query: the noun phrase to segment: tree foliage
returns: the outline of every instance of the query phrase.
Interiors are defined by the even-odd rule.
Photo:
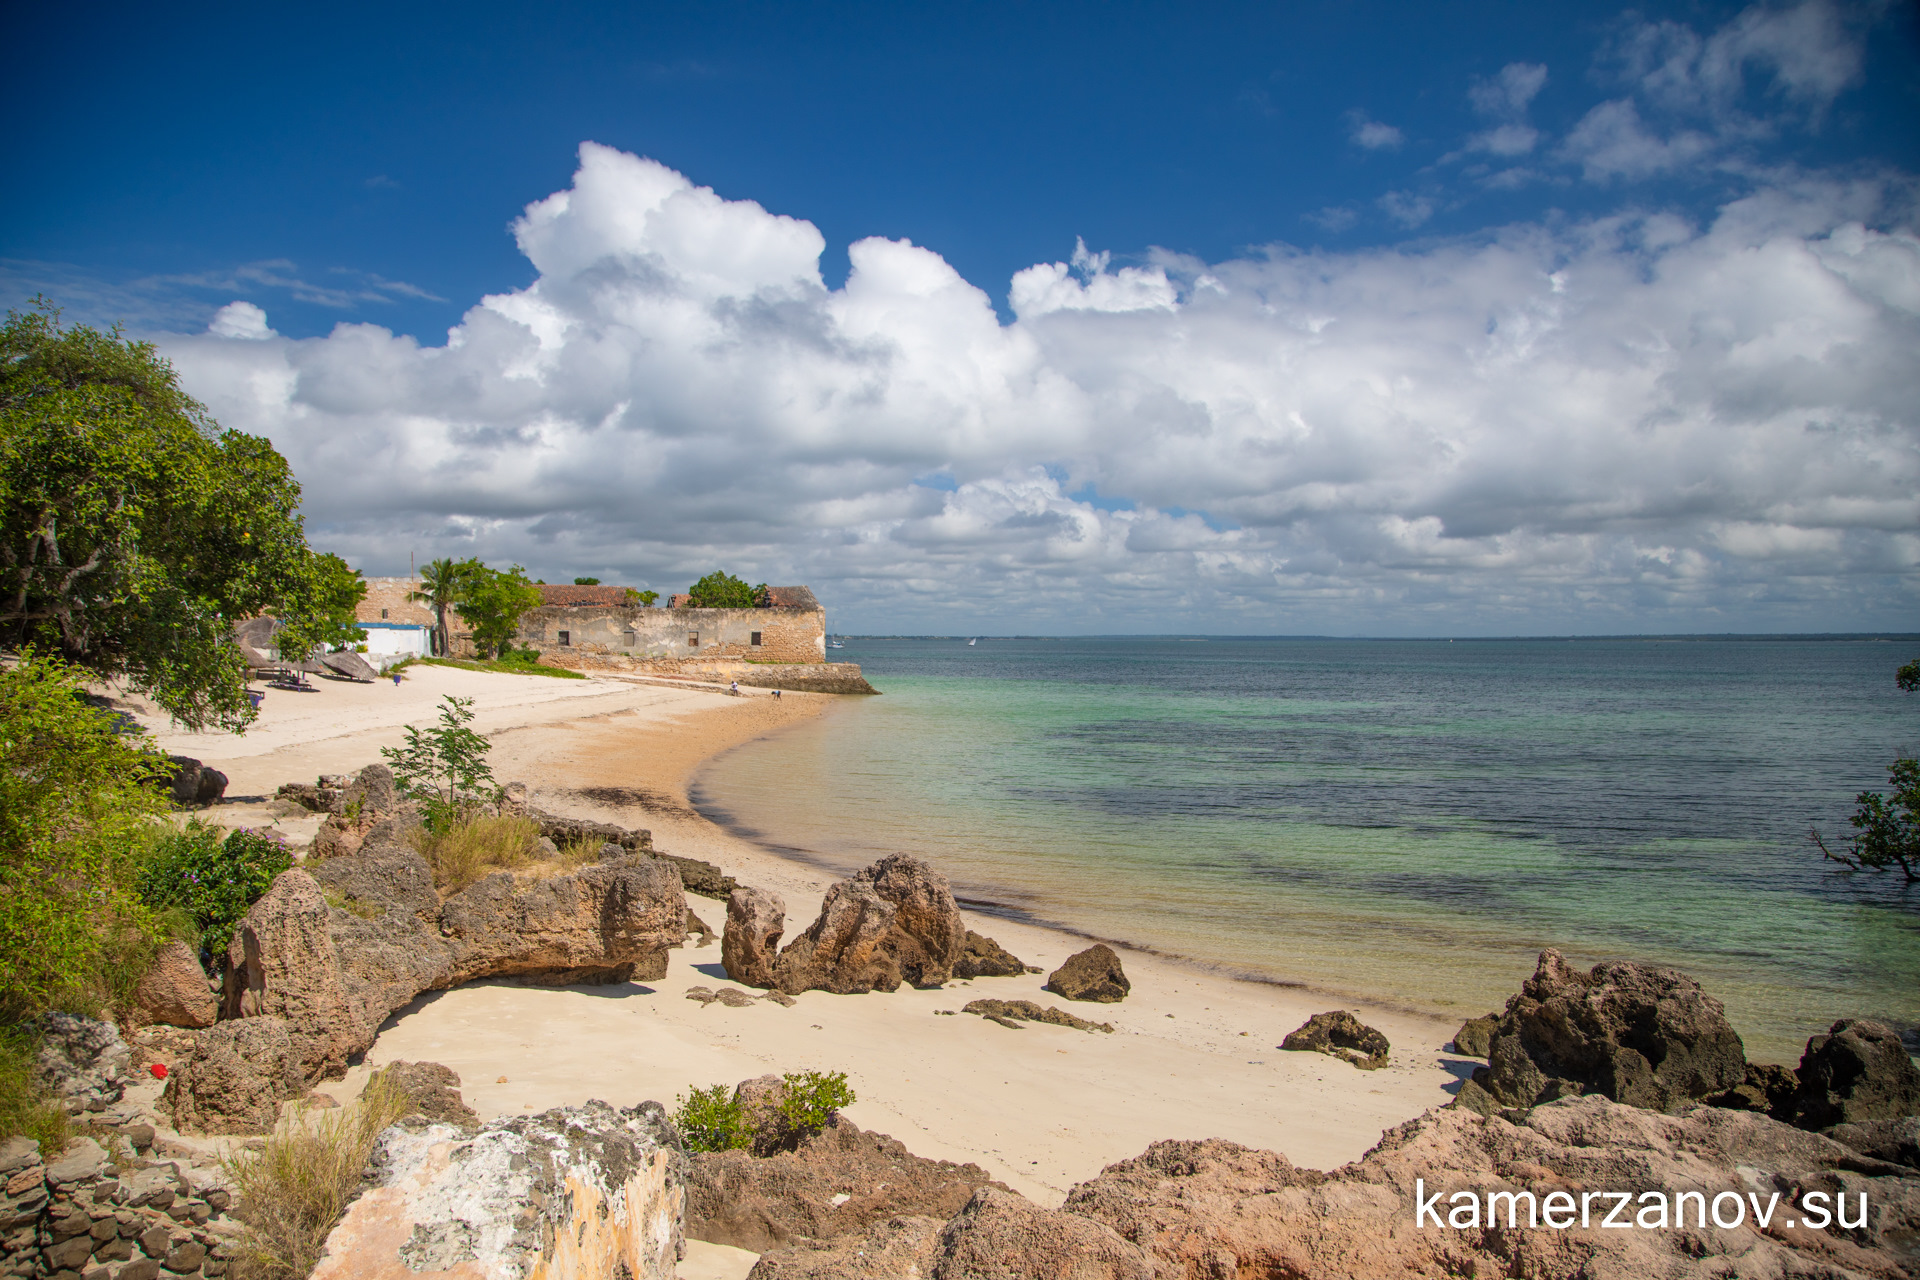
[[[1889,794],[1865,790],[1856,795],[1856,809],[1848,820],[1856,833],[1841,852],[1829,848],[1816,828],[1810,837],[1825,857],[1854,870],[1901,870],[1907,884],[1920,882],[1920,759],[1900,756],[1889,767]],[[1920,659],[1903,665],[1896,674],[1896,687],[1909,692],[1920,690]]]
[[[689,587],[690,606],[697,608],[754,608],[764,603],[768,589],[765,583],[751,588],[745,581],[722,570],[715,570]]]
[[[408,593],[409,600],[429,605],[435,610],[438,653],[444,655],[449,652],[449,634],[447,624],[447,613],[461,598],[467,578],[481,563],[474,559],[458,561],[448,558],[440,558],[428,563],[421,570],[422,589]]]
[[[401,793],[425,802],[430,826],[442,831],[457,819],[463,799],[492,789],[495,781],[485,758],[492,746],[483,736],[467,727],[473,719],[473,699],[445,696],[438,725],[424,729],[409,725],[405,727],[406,741],[401,748],[381,748]]]
[[[601,580],[596,577],[575,577],[573,580],[573,585],[580,586],[594,586],[601,585]]]
[[[281,654],[291,661],[302,661],[315,652],[331,648],[342,648],[366,640],[366,632],[357,625],[357,610],[369,590],[363,577],[336,554],[311,555],[303,567],[303,580],[295,603],[283,613],[283,626],[274,637]]]
[[[493,570],[473,560],[463,578],[455,609],[472,630],[474,645],[481,656],[491,656],[510,647],[522,614],[542,604],[539,588],[526,577],[522,566],[516,564],[504,572]]]
[[[265,439],[219,429],[201,405],[181,391],[175,373],[150,345],[84,326],[60,327],[56,310],[42,300],[32,312],[10,311],[0,329],[0,636],[15,646],[36,645],[105,675],[121,675],[188,727],[242,728],[254,715],[245,694],[246,664],[230,633],[233,620],[278,610],[301,595],[309,557],[297,511],[299,489],[285,461]]]
[[[153,914],[134,891],[140,854],[147,846],[150,820],[165,809],[165,797],[154,783],[173,774],[171,762],[144,739],[117,733],[113,717],[81,698],[84,672],[63,661],[28,649],[12,667],[0,670],[0,1022],[14,1022],[56,1005],[94,996],[102,967],[118,935],[152,928]]]

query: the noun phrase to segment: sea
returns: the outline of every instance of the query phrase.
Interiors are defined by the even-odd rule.
[[[923,856],[945,871],[965,905],[1175,957],[1238,977],[1463,1019],[1500,1008],[1550,946],[1582,965],[1624,958],[1681,968],[1724,1003],[1753,1060],[1796,1062],[1808,1036],[1849,1015],[1889,1020],[1920,1050],[1920,890],[1893,874],[1850,873],[1821,857],[1808,831],[1843,845],[1856,792],[1886,787],[1888,763],[1920,749],[1920,696],[1896,689],[1894,670],[1920,654],[1920,638],[1657,637],[1447,641],[1198,637],[1149,638],[849,638],[831,657],[859,663],[882,697],[839,698],[825,714],[719,756],[694,781],[692,800],[708,818],[775,851],[844,874],[894,851]]]

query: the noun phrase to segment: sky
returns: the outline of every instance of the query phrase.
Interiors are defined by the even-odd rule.
[[[372,576],[442,555],[672,591],[717,566],[754,582],[811,584],[840,632],[1464,635],[1920,630],[1920,19],[1913,4],[1421,5],[1329,0],[1289,5],[545,5],[55,8],[10,13],[0,79],[12,153],[0,215],[0,304],[50,297],[67,317],[152,339],[223,426],[270,437],[301,479],[309,538]]]

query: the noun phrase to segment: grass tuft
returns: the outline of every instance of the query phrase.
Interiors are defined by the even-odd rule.
[[[46,1098],[33,1080],[33,1070],[40,1044],[40,1035],[32,1025],[0,1025],[0,1139],[20,1135],[38,1141],[43,1158],[49,1158],[62,1150],[72,1136],[69,1118],[64,1108]]]
[[[432,868],[436,885],[444,894],[458,892],[495,870],[512,870],[527,866],[534,858],[540,833],[538,824],[530,818],[515,816],[477,816],[463,819],[439,834],[422,827],[415,834],[416,846]]]
[[[257,1152],[239,1152],[222,1163],[240,1200],[237,1214],[243,1227],[235,1260],[237,1280],[302,1280],[318,1263],[327,1237],[354,1197],[378,1135],[415,1106],[389,1069],[373,1074],[359,1098],[351,1106],[317,1115],[304,1108],[292,1108]]]

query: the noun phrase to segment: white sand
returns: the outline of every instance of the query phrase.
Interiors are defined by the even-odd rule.
[[[1041,990],[1044,975],[977,980],[938,990],[847,996],[805,992],[791,1010],[765,1000],[742,1010],[684,999],[687,986],[725,984],[718,944],[675,952],[663,982],[554,990],[485,983],[427,995],[391,1020],[362,1066],[330,1091],[345,1099],[372,1068],[393,1060],[440,1061],[459,1073],[467,1101],[484,1116],[530,1112],[597,1098],[622,1106],[653,1098],[669,1105],[691,1087],[806,1069],[845,1071],[860,1100],[846,1112],[860,1126],[889,1133],[923,1156],[971,1162],[1042,1204],[1057,1205],[1071,1186],[1160,1139],[1218,1137],[1282,1152],[1299,1165],[1328,1169],[1361,1156],[1388,1128],[1441,1104],[1473,1063],[1442,1051],[1454,1025],[1396,1011],[1344,1003],[1393,1042],[1392,1065],[1369,1073],[1322,1055],[1281,1052],[1278,1041],[1311,1014],[1342,1003],[1309,990],[1244,983],[1154,955],[1123,951],[1133,995],[1117,1006],[1066,1002]],[[685,805],[685,780],[702,759],[814,711],[816,696],[731,698],[712,692],[423,668],[400,688],[333,684],[316,694],[270,694],[261,725],[244,737],[166,734],[163,744],[230,772],[232,794],[267,795],[280,783],[372,763],[409,718],[422,723],[444,692],[479,698],[476,726],[493,737],[496,775],[528,782],[545,807],[652,828],[659,850],[711,860],[742,881],[778,891],[786,900],[789,938],[814,917],[829,874],[743,842],[700,818]],[[1111,1036],[1036,1024],[1013,1031],[972,1015],[942,1016],[981,996],[1051,1003],[1116,1028]],[[969,914],[967,923],[1047,971],[1089,942],[1062,932]],[[744,1275],[741,1258],[702,1250],[684,1275]],[[692,896],[689,904],[716,931],[724,926],[724,903]],[[260,820],[257,805],[219,812],[222,822]],[[587,787],[628,789],[628,796],[581,797]]]

